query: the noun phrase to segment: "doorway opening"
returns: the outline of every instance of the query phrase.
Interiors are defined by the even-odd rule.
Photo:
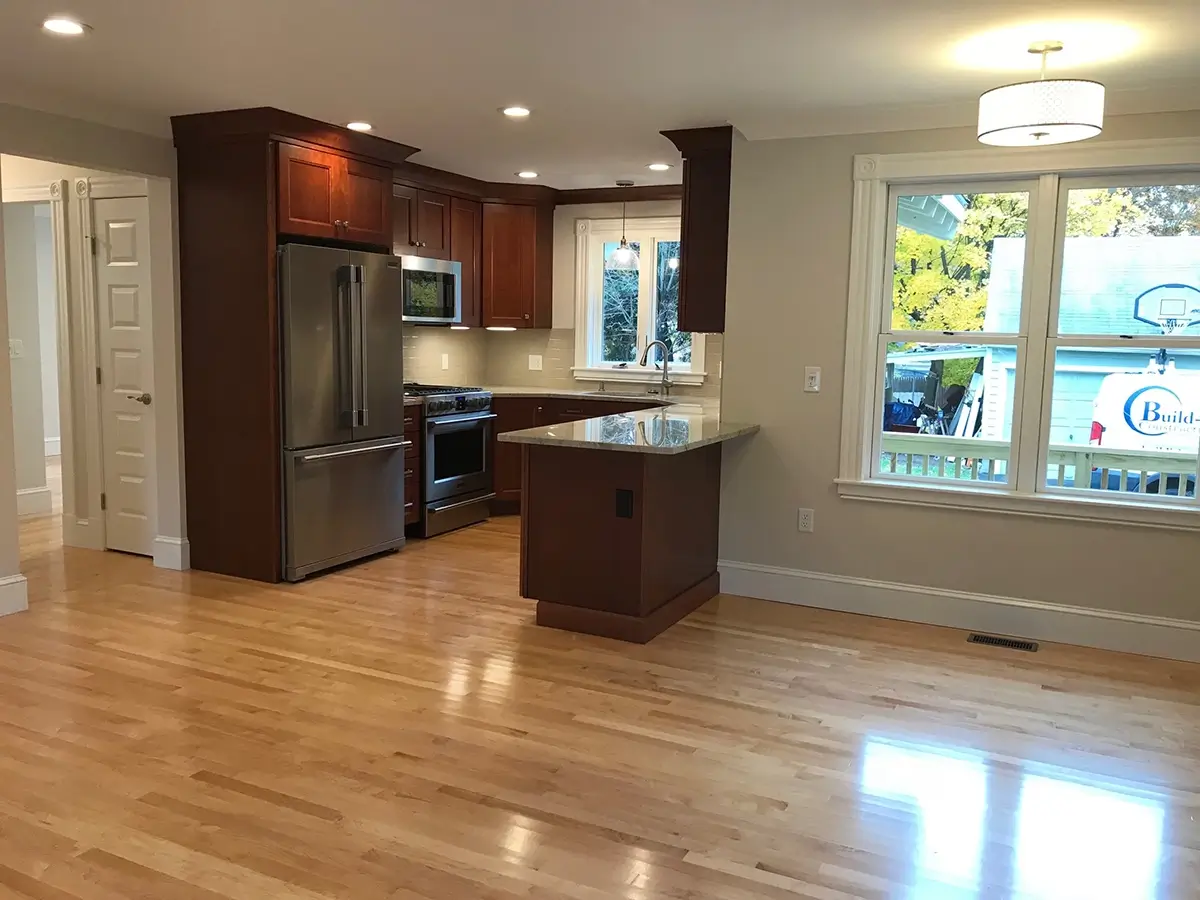
[[[4,251],[22,571],[28,575],[54,560],[62,561],[64,547],[120,551],[149,557],[155,555],[157,526],[152,305],[150,191],[147,179],[5,155],[0,157],[0,183],[3,187]]]

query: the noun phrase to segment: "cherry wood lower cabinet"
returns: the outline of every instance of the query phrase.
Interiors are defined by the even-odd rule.
[[[422,421],[423,409],[420,404],[405,404],[404,439],[412,443],[405,448],[404,458],[405,462],[404,491],[405,526],[419,524],[421,516],[421,490],[423,482],[423,471],[422,467],[424,446]]]
[[[537,601],[537,622],[541,625],[639,643],[647,642],[720,592],[717,568],[721,457],[721,445],[716,444],[673,455],[524,444],[522,504],[521,595]]]
[[[534,397],[494,397],[493,410],[497,416],[494,422],[492,445],[493,475],[493,489],[496,495],[492,505],[493,514],[519,513],[521,496],[521,471],[522,457],[520,445],[501,443],[497,440],[497,434],[534,427],[537,423],[537,410],[544,400]]]
[[[621,399],[548,397],[544,396],[521,396],[517,397],[494,397],[493,410],[497,415],[493,432],[492,451],[495,499],[492,508],[494,515],[520,513],[522,493],[522,462],[521,445],[498,442],[496,436],[502,433],[651,408],[660,405],[652,400],[643,401]]]

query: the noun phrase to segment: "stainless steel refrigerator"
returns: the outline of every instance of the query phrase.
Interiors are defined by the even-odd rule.
[[[389,255],[294,244],[280,248],[278,273],[281,315],[284,511],[284,570],[287,581],[297,581],[317,571],[401,546],[404,542],[404,384],[402,366],[402,288],[400,259]]]

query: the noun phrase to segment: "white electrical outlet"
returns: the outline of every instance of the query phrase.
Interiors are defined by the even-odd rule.
[[[441,369],[445,371],[449,369],[449,354],[444,352],[441,356]]]
[[[10,358],[20,358],[24,356],[23,343],[22,339],[10,339],[9,344]]]
[[[542,355],[536,354],[530,354],[528,358],[529,371],[542,371],[543,367],[543,359]]]
[[[811,534],[814,530],[814,518],[815,514],[813,509],[803,508],[798,509],[798,518],[797,523],[798,531]]]
[[[821,369],[818,367],[805,367],[804,392],[820,392],[821,388]]]

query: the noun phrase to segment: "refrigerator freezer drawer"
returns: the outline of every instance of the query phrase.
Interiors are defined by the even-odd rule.
[[[406,439],[390,438],[300,451],[287,451],[284,455],[285,495],[285,579],[295,582],[314,572],[377,553],[397,548],[404,543],[405,513],[404,480]]]

